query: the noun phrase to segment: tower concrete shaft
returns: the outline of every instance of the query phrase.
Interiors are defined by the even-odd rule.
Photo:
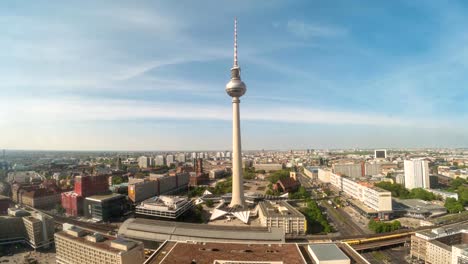
[[[232,167],[232,199],[229,207],[244,207],[245,203],[244,199],[243,182],[242,168],[241,145],[240,120],[240,101],[238,97],[234,97],[232,100],[233,110],[233,144]]]

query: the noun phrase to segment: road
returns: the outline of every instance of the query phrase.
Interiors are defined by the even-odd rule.
[[[348,218],[350,218],[347,214],[343,212],[341,208],[336,209],[324,201],[320,204],[325,207],[327,211],[327,214],[333,222],[340,233],[343,237],[344,236],[365,235],[365,232],[351,220]]]

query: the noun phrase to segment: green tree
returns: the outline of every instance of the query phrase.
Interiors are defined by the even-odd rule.
[[[124,182],[123,178],[120,176],[113,176],[112,179],[112,184],[114,185],[118,185]]]
[[[211,200],[206,200],[205,203],[207,207],[213,207],[214,206],[214,202]]]
[[[454,198],[447,198],[444,205],[446,209],[447,209],[449,213],[457,213],[463,211],[464,211],[464,207],[462,203],[463,202],[458,201]]]
[[[282,169],[284,170],[279,170],[274,172],[270,175],[269,180],[271,183],[275,183],[280,179],[284,179],[289,177],[290,171],[289,169]]]

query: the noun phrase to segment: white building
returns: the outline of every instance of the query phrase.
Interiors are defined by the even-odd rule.
[[[161,166],[165,165],[165,159],[163,155],[157,155],[154,160],[155,167],[156,166]]]
[[[327,169],[319,169],[318,172],[318,179],[322,182],[326,183],[330,183],[330,180],[331,170]]]
[[[261,224],[269,228],[274,227],[278,227],[282,228],[286,234],[305,234],[307,230],[307,221],[304,215],[299,211],[285,201],[271,202],[273,201],[263,201],[258,204],[258,213]]]
[[[186,158],[184,153],[179,153],[181,154],[178,154],[176,158],[178,162],[186,163],[184,162],[186,162]]]
[[[166,158],[166,164],[169,168],[172,164],[176,163],[174,161],[174,155],[170,154],[171,155],[167,155]]]
[[[429,174],[429,161],[422,159],[415,159],[411,160],[405,160],[404,163],[405,185],[406,189],[420,188],[430,189]]]
[[[173,196],[167,196],[163,195],[158,197],[158,196],[145,200],[141,204],[137,206],[135,211],[137,214],[153,216],[164,218],[175,219],[184,213],[192,207],[192,202],[185,197]]]
[[[392,205],[391,192],[382,189],[374,186],[366,182],[359,182],[347,177],[343,177],[337,174],[331,173],[330,176],[330,183],[335,187],[344,192],[348,195],[357,200],[361,202],[366,206],[377,212],[388,212],[392,211]]]
[[[145,156],[142,156],[138,158],[138,164],[140,168],[148,168],[150,165],[150,158],[149,158]]]
[[[328,243],[318,243],[316,244],[311,244],[308,246],[308,250],[314,261],[314,263],[321,264],[350,264],[351,262],[350,258],[346,256],[336,244]]]

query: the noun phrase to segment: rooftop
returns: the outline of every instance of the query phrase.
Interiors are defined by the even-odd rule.
[[[209,241],[213,242],[224,241],[240,241],[256,243],[261,243],[267,241],[274,243],[284,242],[284,232],[282,228],[276,228],[256,227],[241,227],[237,226],[233,227],[225,226],[187,223],[145,219],[139,218],[133,218],[125,221],[119,228],[119,234],[128,237],[136,239],[145,239],[151,241],[162,241],[166,240],[175,241],[189,240],[196,241]]]
[[[96,201],[101,202],[108,200],[119,198],[124,196],[123,195],[115,193],[110,193],[112,194],[99,195],[95,195],[87,197],[85,198],[88,200]]]
[[[197,263],[215,263],[216,260],[221,261],[263,261],[267,262],[277,261],[286,264],[294,264],[305,263],[305,262],[298,248],[295,244],[248,244],[226,243],[190,243],[178,242],[169,252],[163,248],[160,252],[164,251],[169,253],[162,259],[161,264],[176,263],[193,263],[194,260]]]
[[[62,231],[55,233],[55,236],[61,236],[68,239],[74,240],[80,243],[93,247],[101,249],[118,254],[118,253],[127,251],[135,247],[139,242],[128,239],[122,238],[121,237],[117,238],[112,237],[103,235],[98,233],[91,233],[73,225],[70,229]]]
[[[303,214],[288,203],[285,201],[279,201],[275,202],[269,201],[263,201],[258,204],[260,210],[262,210],[263,214],[269,217],[300,217],[305,218]]]
[[[325,243],[323,244],[313,244],[309,245],[309,251],[312,251],[319,261],[343,260],[350,260],[338,247],[336,244],[330,243]]]

